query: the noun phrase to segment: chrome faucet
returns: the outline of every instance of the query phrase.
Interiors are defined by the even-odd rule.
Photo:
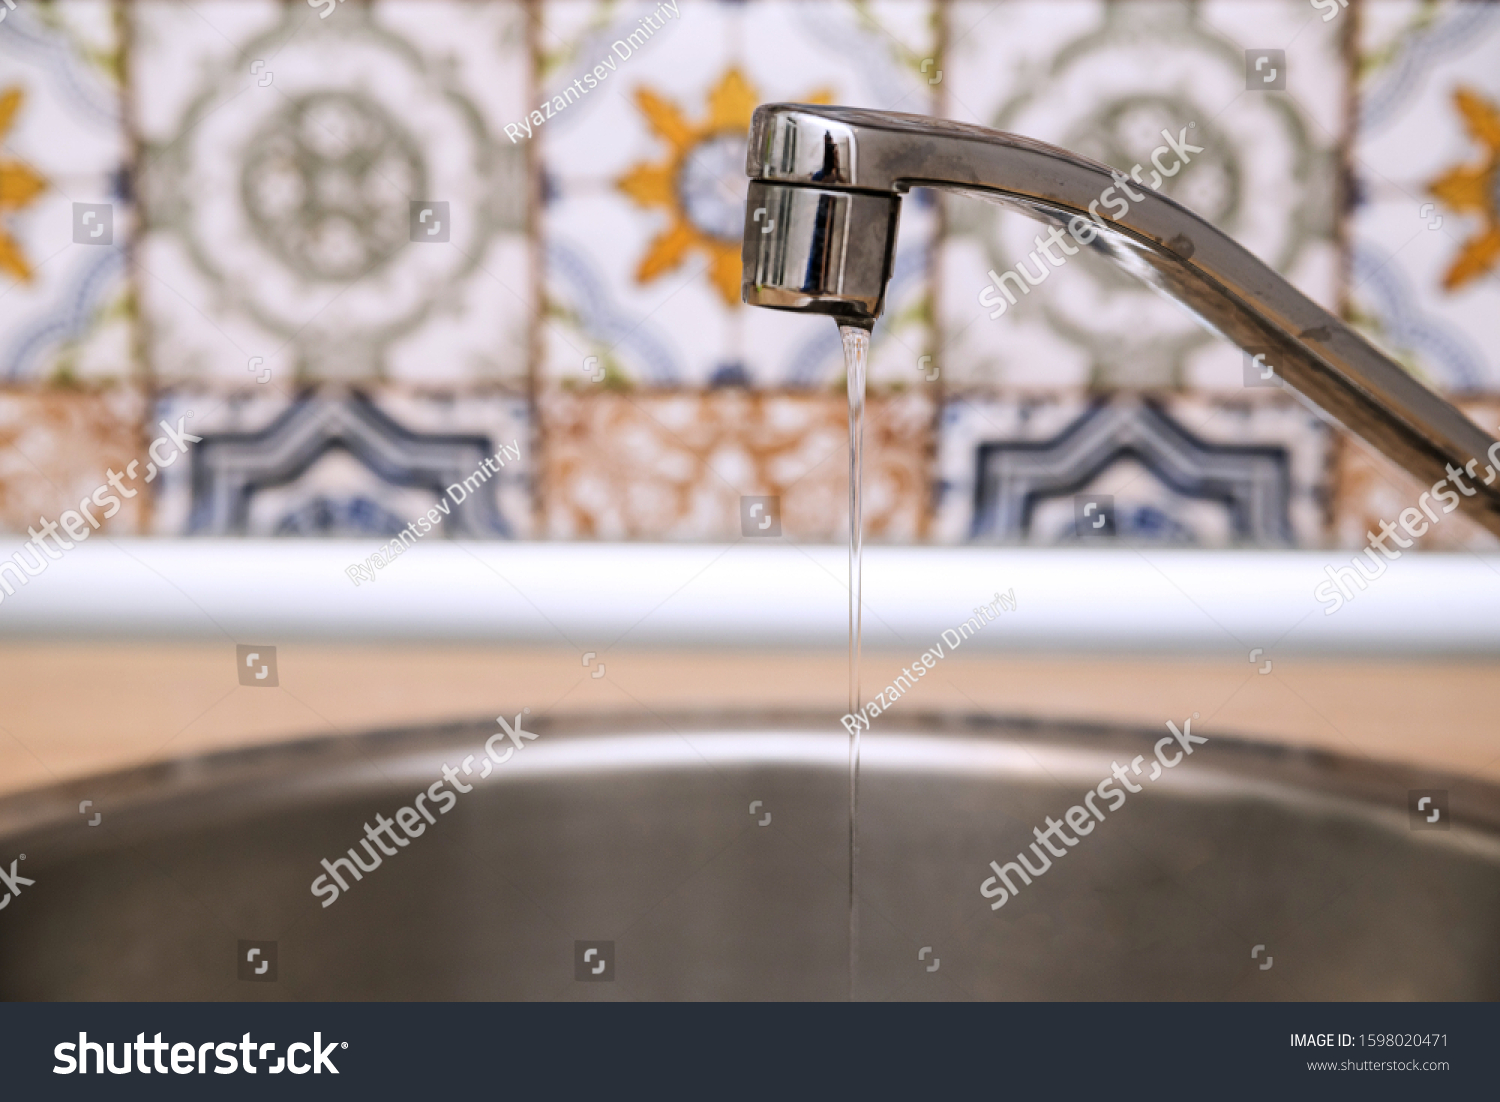
[[[1122,179],[1107,166],[1021,136],[923,116],[831,106],[765,104],[754,112],[747,158],[749,185],[743,246],[742,298],[747,304],[833,316],[840,324],[874,327],[892,270],[902,194],[914,186],[940,188],[995,202],[1062,229],[1073,223],[1075,237],[1183,305],[1211,330],[1253,354],[1263,354],[1289,388],[1427,485],[1460,473],[1477,492],[1461,499],[1471,517],[1500,536],[1500,443],[1218,229],[1171,199],[1137,183],[1141,195],[1118,220],[1100,211],[1101,194]]]

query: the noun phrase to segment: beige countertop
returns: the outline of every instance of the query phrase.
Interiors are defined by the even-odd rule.
[[[847,661],[841,652],[623,651],[604,654],[605,674],[593,679],[574,651],[457,646],[284,645],[278,648],[278,687],[240,686],[233,646],[221,644],[28,643],[0,645],[0,792],[10,792],[160,759],[313,736],[354,734],[378,727],[482,718],[527,707],[540,716],[606,712],[646,714],[677,709],[807,708],[843,712]],[[1500,686],[1500,662],[1472,660],[1279,659],[1264,676],[1242,659],[1181,657],[971,656],[953,654],[895,706],[894,712],[944,711],[1157,725],[1199,712],[1198,728],[1208,733],[1259,738],[1384,760],[1403,760],[1500,782],[1500,727],[1491,704]],[[866,654],[864,684],[867,699],[912,656]]]

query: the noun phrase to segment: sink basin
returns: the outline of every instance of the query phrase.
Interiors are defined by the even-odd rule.
[[[847,738],[832,715],[798,715],[523,720],[534,739],[508,737],[489,722],[313,741],[165,763],[0,800],[0,865],[34,880],[0,912],[0,998],[11,1000],[841,999],[848,996]],[[1004,864],[1121,763],[1152,755],[1161,731],[936,716],[878,718],[862,744],[859,999],[1498,999],[1500,987],[1500,789],[1408,768],[1255,744],[1199,729],[1209,740],[1121,806],[996,911],[981,893],[992,859]],[[355,881],[334,900],[321,861],[347,856],[379,814],[420,831]],[[1409,790],[1447,790],[1452,829],[1413,829]],[[471,789],[442,811],[444,767]],[[481,780],[486,740],[502,763]],[[246,968],[244,940],[261,948]]]

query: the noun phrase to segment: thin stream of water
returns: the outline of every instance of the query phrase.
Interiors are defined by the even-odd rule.
[[[866,380],[870,332],[862,327],[841,324],[839,328],[846,367],[849,419],[849,709],[852,714],[859,709],[862,632],[862,457]],[[848,909],[849,931],[849,999],[854,1001],[859,940],[857,880],[860,737],[857,730],[850,735],[849,770],[849,890]]]

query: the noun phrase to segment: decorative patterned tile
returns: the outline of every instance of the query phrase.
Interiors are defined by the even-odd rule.
[[[423,387],[520,382],[526,376],[531,293],[524,228],[527,190],[523,151],[505,138],[503,127],[522,114],[528,70],[524,9],[515,3],[389,0],[324,8],[266,0],[218,0],[190,5],[149,1],[133,5],[135,97],[143,140],[141,182],[147,229],[139,251],[143,302],[154,370],[161,380],[246,387],[266,367],[277,380],[390,380]]]
[[[830,321],[738,305],[745,130],[754,104],[773,99],[825,100],[953,117],[1017,131],[1146,173],[1164,128],[1204,148],[1161,188],[1216,223],[1327,306],[1336,303],[1332,156],[1349,74],[1338,50],[1349,12],[1326,21],[1303,0],[961,0],[545,1],[529,9],[518,0],[333,2],[197,1],[22,3],[0,22],[0,383],[0,524],[15,530],[139,455],[143,426],[193,410],[204,441],[110,524],[165,533],[390,533],[511,439],[524,452],[454,519],[449,535],[524,536],[533,532],[531,478],[541,478],[540,530],[551,537],[738,539],[741,496],[778,496],[786,539],[842,539],[846,421],[838,340]],[[1072,494],[1113,494],[1122,535],[1206,546],[1353,543],[1423,489],[1271,391],[1243,392],[1241,355],[1097,257],[1075,255],[997,322],[978,301],[989,271],[1025,263],[1039,228],[969,199],[949,204],[935,283],[928,278],[939,213],[925,192],[906,199],[895,283],[873,350],[867,527],[876,538],[1053,542],[1073,538]],[[1469,0],[1361,3],[1349,290],[1357,323],[1428,384],[1460,396],[1500,391],[1495,322],[1500,305],[1500,13]],[[152,407],[129,386],[135,329],[122,246],[134,239],[147,366],[169,389]],[[1493,538],[1456,516],[1426,546],[1494,547]],[[930,518],[927,466],[939,393],[940,496]],[[534,358],[544,381],[535,421],[519,394]],[[1279,79],[1257,90],[1246,53],[1264,50]],[[123,70],[140,145],[134,164],[121,115]],[[1085,398],[1083,387],[1144,388],[1157,398]],[[1500,408],[1481,400],[1470,411],[1493,433]],[[530,157],[544,205],[528,215]]]
[[[121,59],[112,6],[105,0],[77,0],[68,4],[13,4],[0,27],[0,381],[25,383],[121,380],[131,375],[131,337],[124,246],[132,227],[133,213],[123,194],[127,143],[121,119],[121,89],[116,78]]]
[[[638,395],[548,393],[539,402],[545,442],[543,485],[546,536],[553,538],[738,540],[743,537],[742,496],[778,497],[782,536],[793,541],[840,540],[847,536],[847,401],[826,395],[767,395],[735,389],[702,394]],[[919,391],[870,399],[865,432],[865,529],[869,539],[912,540],[921,534],[927,494],[927,455],[933,412],[931,400]]]
[[[427,512],[456,483],[461,489],[448,495],[452,519],[442,526],[443,537],[524,537],[530,533],[531,434],[524,400],[499,396],[417,397],[394,392],[305,394],[292,401],[273,395],[236,395],[227,400],[201,392],[175,394],[158,401],[157,416],[175,424],[185,416],[188,430],[204,439],[191,445],[187,462],[175,464],[163,473],[152,524],[156,533],[176,535],[393,535]],[[511,448],[466,490],[462,485],[504,446]]]
[[[1339,546],[1362,549],[1368,542],[1371,533],[1379,534],[1382,520],[1395,524],[1404,508],[1417,507],[1421,494],[1431,489],[1357,441],[1347,440],[1339,451],[1333,532]],[[1479,550],[1491,552],[1500,547],[1500,540],[1460,512],[1440,513],[1442,523],[1430,525],[1418,544],[1424,550]],[[1459,404],[1472,419],[1493,436],[1500,438],[1500,403],[1492,399],[1463,402]],[[1475,471],[1482,480],[1489,463],[1482,457]]]
[[[53,520],[105,484],[111,471],[124,473],[132,460],[143,459],[141,428],[146,404],[140,393],[130,388],[120,387],[97,392],[46,391],[41,393],[17,391],[0,392],[0,530],[23,535],[44,516]],[[121,496],[119,511],[100,530],[114,536],[138,533],[147,496]]]
[[[1113,500],[1109,531],[1125,539],[1193,546],[1313,546],[1321,542],[1325,509],[1321,489],[1331,433],[1311,414],[1289,399],[1178,397],[1167,401],[1121,396],[1109,400],[1054,396],[1010,399],[957,398],[944,406],[938,450],[940,485],[934,536],[940,540],[1056,544],[1077,540],[1075,497],[1104,495]]]
[[[1496,319],[1500,314],[1500,8],[1488,3],[1419,3],[1394,0],[1362,8],[1360,114],[1353,162],[1359,202],[1353,220],[1352,302],[1359,325],[1429,386],[1456,393],[1500,390],[1500,356],[1496,350]]]
[[[837,383],[843,375],[840,345],[830,319],[797,316],[742,307],[739,300],[747,132],[753,107],[780,99],[880,107],[918,113],[932,113],[935,75],[933,9],[929,2],[858,4],[846,0],[713,4],[704,0],[678,0],[679,16],[660,15],[661,26],[631,45],[630,33],[659,18],[653,2],[613,5],[549,0],[542,8],[543,94],[556,108],[529,139],[540,143],[545,174],[546,372],[550,380],[580,383],[598,380],[646,387],[748,385],[765,387],[818,387]],[[923,194],[907,199],[886,319],[875,330],[870,379],[875,386],[921,379],[920,358],[928,351],[926,260],[935,223],[930,199]]]
[[[951,117],[1041,139],[1130,172],[1143,165],[1136,188],[1152,184],[1215,224],[1324,305],[1335,304],[1336,266],[1332,243],[1335,145],[1339,126],[1343,74],[1336,27],[1323,23],[1303,0],[1215,0],[1195,5],[1157,0],[1020,0],[1000,6],[963,0],[950,6],[944,94]],[[1054,270],[1032,254],[1040,224],[970,199],[951,199],[941,266],[942,369],[949,384],[1036,387],[1096,385],[1238,389],[1244,384],[1239,353],[1137,280],[1085,249]],[[1030,263],[1039,283],[997,320],[978,302],[991,270],[1002,271]],[[1248,89],[1246,51],[1264,49],[1282,53],[1270,90]],[[1165,179],[1152,167],[1151,154],[1166,145],[1162,132],[1201,149]],[[1163,152],[1163,167],[1181,161]]]

